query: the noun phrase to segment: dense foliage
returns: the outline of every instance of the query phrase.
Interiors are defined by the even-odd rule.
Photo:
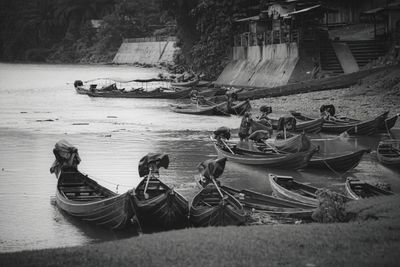
[[[32,0],[28,1],[18,0],[11,1],[5,0],[0,0],[0,59],[11,61],[35,61],[86,62],[109,61],[120,45],[123,38],[149,36],[169,20],[160,15],[159,1],[155,0]],[[91,20],[102,20],[102,25],[98,28],[93,27]]]
[[[163,0],[165,9],[172,13],[177,18],[178,34],[178,45],[181,49],[181,53],[177,55],[176,63],[180,64],[191,70],[204,73],[206,77],[211,79],[216,77],[222,70],[226,63],[230,59],[232,42],[236,26],[234,22],[236,18],[257,14],[263,3],[269,1],[251,0],[192,0],[188,1],[178,0]]]
[[[267,0],[32,0],[28,1],[18,0],[11,1],[5,0],[0,0],[0,60],[17,61],[82,62],[109,62],[112,58],[120,45],[123,38],[142,37],[153,35],[177,35],[178,39],[177,45],[181,50],[176,56],[176,63],[196,72],[202,72],[209,78],[214,78],[219,74],[229,58],[231,53],[230,48],[232,44],[236,25],[235,18],[257,14]],[[102,20],[100,28],[94,28],[91,20]],[[176,24],[176,28],[166,27]]]

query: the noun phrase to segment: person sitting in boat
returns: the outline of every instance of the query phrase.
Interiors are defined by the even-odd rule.
[[[280,118],[279,118],[278,122],[277,129],[279,131],[277,134],[276,139],[286,139],[294,136],[294,135],[286,131],[294,131],[296,128],[296,120],[294,117],[288,116],[284,116]]]
[[[244,141],[242,140],[248,141],[248,137],[250,134],[251,123],[252,119],[251,114],[252,113],[246,112],[242,119],[238,135],[239,135],[240,141]]]
[[[329,120],[333,121],[336,120],[335,113],[335,109],[334,105],[328,104],[330,105],[323,105],[320,107],[320,111],[321,117],[325,119],[325,120]]]
[[[272,113],[272,107],[264,105],[260,107],[260,110],[261,114],[258,118],[259,122],[260,123],[264,125],[272,128],[272,122],[268,116],[268,115]]]
[[[189,95],[189,96],[192,101],[197,103],[198,99],[198,93],[199,93],[197,89],[192,89]]]

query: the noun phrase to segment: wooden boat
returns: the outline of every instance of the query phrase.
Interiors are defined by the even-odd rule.
[[[331,170],[335,172],[346,172],[354,168],[358,165],[361,160],[364,153],[369,153],[369,150],[362,149],[354,152],[346,153],[335,156],[327,156],[329,157],[323,156],[321,157],[315,154],[313,156],[308,163],[307,167],[312,168],[322,169],[326,169]]]
[[[139,173],[141,177],[145,177],[138,185],[135,190],[133,195],[134,203],[138,218],[142,226],[142,230],[154,230],[154,228],[158,230],[166,230],[182,228],[188,226],[188,216],[189,212],[188,201],[180,194],[159,180],[156,176],[160,167],[168,168],[169,162],[168,154],[149,154],[141,159],[139,166]]]
[[[387,118],[378,126],[378,130],[381,132],[386,132],[393,128],[396,123],[398,118],[400,115],[398,114],[395,115],[389,118]]]
[[[150,91],[143,90],[139,89],[129,91],[121,90],[115,90],[109,91],[97,90],[88,92],[88,95],[91,97],[118,98],[147,98],[170,99],[176,99],[187,98],[189,95],[191,90],[190,88],[179,91],[172,90],[167,88],[157,88],[157,89]]]
[[[161,98],[170,99],[187,98],[191,92],[191,88],[176,89],[170,88],[170,84],[164,80],[155,78],[151,79],[140,79],[124,80],[116,78],[99,78],[83,82],[78,80],[73,83],[76,91],[81,94],[85,94],[91,97],[120,98]]]
[[[120,195],[111,191],[100,185],[85,174],[78,171],[77,166],[80,161],[79,156],[76,149],[66,141],[62,140],[56,144],[54,151],[56,159],[50,171],[54,173],[58,179],[56,195],[56,203],[59,208],[72,216],[99,226],[115,230],[119,230],[132,227],[137,227],[138,225],[133,224],[133,220],[136,215],[130,191]]]
[[[322,130],[322,126],[324,121],[321,117],[316,119],[304,121],[297,121],[294,130],[290,130],[293,132],[297,132],[314,133],[318,133]],[[269,117],[272,123],[273,129],[277,130],[278,128],[278,119]]]
[[[190,87],[195,86],[199,83],[199,79],[197,77],[196,79],[188,81],[182,82],[171,82],[171,86],[176,87]]]
[[[232,195],[240,201],[244,207],[257,211],[265,213],[276,216],[285,217],[306,218],[310,218],[312,214],[315,210],[314,206],[291,201],[260,193],[250,190],[240,190],[236,189],[226,186],[222,186],[222,189]]]
[[[213,160],[207,160],[199,164],[198,168],[203,178],[200,182],[202,187],[201,191],[192,199],[190,206],[190,220],[193,225],[202,227],[211,226],[242,225],[246,222],[246,213],[240,202],[234,197],[219,186],[216,180],[224,171],[226,159]]]
[[[381,125],[383,121],[387,118],[388,112],[386,112],[373,119],[368,120],[364,121],[348,122],[344,122],[330,121],[324,120],[324,123],[322,125],[322,131],[330,133],[341,133],[345,131],[352,135],[371,135],[375,134],[378,130],[379,125]],[[309,117],[297,112],[290,112],[294,117],[299,120],[313,120]]]
[[[400,140],[384,140],[386,141],[382,141],[378,144],[377,151],[377,157],[379,161],[380,162],[384,164],[394,166],[399,166],[400,168]]]
[[[273,151],[269,151],[268,153],[263,153],[259,155],[246,153],[237,148],[233,145],[225,143],[226,145],[222,145],[218,143],[215,139],[211,138],[214,144],[215,149],[220,157],[226,157],[230,161],[243,164],[252,165],[259,165],[271,168],[298,169],[303,168],[306,166],[314,151],[306,151],[294,153],[281,153]]]
[[[319,205],[319,203],[316,196],[316,192],[318,188],[294,181],[293,177],[287,176],[281,176],[269,174],[269,181],[272,189],[274,193],[277,197],[290,200],[299,202],[310,205],[315,207]]]
[[[271,140],[269,139],[261,141],[257,141],[241,142],[236,145],[236,149],[244,153],[263,155],[267,152],[274,151],[280,152],[293,153],[312,150],[310,139],[303,133],[286,139],[275,139]],[[251,139],[252,135],[259,133],[257,131],[251,135],[249,139]]]
[[[233,115],[238,115],[240,116],[245,114],[246,112],[251,110],[251,105],[249,101],[250,100],[245,100],[247,101],[235,102],[234,102],[232,106],[229,108],[228,109],[228,113],[229,113]]]
[[[365,182],[355,179],[347,179],[345,184],[346,192],[350,199],[357,200],[362,199],[360,198],[365,198],[377,196],[391,195],[394,193],[382,189]]]
[[[221,190],[223,196],[222,198],[214,185],[209,185],[201,190],[193,199],[190,205],[190,220],[193,225],[202,227],[211,226],[243,225],[246,220],[246,214],[244,209],[240,202],[234,197],[222,189]]]
[[[170,110],[177,113],[181,113],[195,115],[206,115],[210,116],[214,115],[223,116],[227,116],[231,115],[227,112],[227,103],[226,102],[212,106],[205,106],[193,104],[181,105],[170,105]]]
[[[393,116],[385,119],[379,124],[378,129],[379,132],[384,132],[388,131],[393,128],[396,123],[399,116],[399,114],[397,114]],[[335,123],[344,124],[348,123],[351,124],[355,124],[361,122],[360,120],[350,118],[346,117],[339,117],[334,121],[324,121],[324,123],[334,124]],[[311,117],[303,115],[303,114],[297,112],[291,111],[291,114],[299,120],[303,121],[307,121],[312,119]]]

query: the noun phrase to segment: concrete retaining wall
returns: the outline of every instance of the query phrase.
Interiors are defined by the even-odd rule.
[[[174,47],[175,42],[171,41],[161,41],[157,42],[153,41],[154,42],[123,42],[113,60],[113,63],[124,64],[142,63],[145,64],[157,64],[163,62],[173,62],[173,57],[174,53],[177,48]]]
[[[262,46],[238,47],[234,47],[233,52],[233,59],[225,68],[215,83],[219,85],[242,86],[247,86],[262,87],[266,88],[279,86],[287,84],[298,61],[299,57],[299,53],[297,43],[292,43],[288,44],[277,44]]]

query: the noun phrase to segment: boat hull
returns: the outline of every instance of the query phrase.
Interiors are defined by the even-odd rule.
[[[229,161],[249,165],[259,165],[271,168],[296,169],[304,168],[307,164],[312,155],[313,152],[309,151],[299,152],[295,153],[281,154],[269,154],[271,155],[264,154],[260,155],[240,154],[234,154],[221,148],[214,142],[215,149],[220,157],[226,157]]]
[[[103,92],[99,90],[95,91],[90,91],[86,94],[92,97],[115,98],[144,98],[167,99],[175,99],[188,98],[191,91],[191,89],[184,89],[184,90],[172,92],[165,92],[155,91],[151,92],[141,91],[114,91],[116,90],[110,91],[105,91]]]
[[[283,199],[249,190],[240,190],[225,186],[222,186],[222,190],[223,189],[238,199],[241,204],[246,208],[261,212],[272,215],[282,217],[293,217],[297,218],[306,219],[310,218],[312,214],[315,210],[315,207],[308,205]]]
[[[219,226],[238,225],[243,225],[246,221],[246,214],[240,202],[231,195],[226,192],[222,190],[225,197],[224,199],[218,195],[218,191],[215,189],[210,192],[209,188],[204,188],[194,197],[191,203],[190,208],[190,220],[192,224],[197,227]],[[214,199],[212,203],[210,196]],[[202,203],[206,203],[208,205],[202,205]]]
[[[400,140],[385,140],[387,141],[382,141],[378,144],[377,151],[377,157],[378,161],[385,165],[394,166],[400,167]]]
[[[363,198],[367,198],[377,196],[392,195],[393,193],[389,191],[384,190],[365,182],[362,182],[358,180],[354,179],[347,179],[345,185],[346,193],[349,198],[353,200],[358,200]]]
[[[132,219],[135,215],[135,213],[130,192],[125,193],[121,195],[112,192],[107,189],[102,187],[92,180],[78,171],[65,173],[62,170],[59,175],[59,181],[56,193],[56,202],[58,207],[70,215],[84,221],[103,227],[115,230],[119,230],[131,227],[133,226]],[[71,176],[75,176],[75,185],[71,184],[65,183],[63,181],[65,175]],[[107,194],[100,198],[95,195]]]
[[[326,169],[331,170],[337,172],[345,172],[350,170],[354,168],[358,165],[362,158],[364,154],[368,152],[368,150],[361,150],[333,157],[323,157],[319,158],[314,155],[308,163],[307,167],[311,168],[322,169]]]
[[[274,194],[278,197],[281,198],[285,199],[302,203],[316,207],[320,204],[319,203],[315,196],[313,197],[306,196],[290,190],[284,187],[280,184],[279,179],[282,179],[282,177],[275,176],[270,174],[269,177],[269,181]],[[296,185],[304,186],[306,188],[304,189],[310,188],[310,192],[314,192],[311,194],[315,194],[315,193],[318,189],[313,187],[301,184],[296,183]],[[284,177],[283,179],[287,179],[292,181],[294,183],[293,179],[288,179],[288,177]]]

